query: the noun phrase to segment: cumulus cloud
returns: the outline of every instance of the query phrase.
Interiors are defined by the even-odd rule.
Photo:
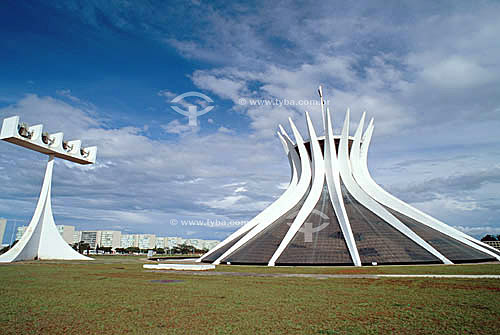
[[[459,226],[455,226],[455,228],[467,234],[474,236],[484,236],[488,234],[493,235],[500,235],[500,227],[496,226],[483,226],[475,227]]]
[[[176,119],[166,124],[168,125],[163,125],[161,126],[164,131],[168,133],[175,134],[179,134],[179,135],[188,133],[195,133],[199,130],[199,126],[191,126],[187,123],[187,119],[185,123],[181,123],[178,119]]]
[[[166,89],[160,91],[156,94],[159,96],[166,97],[164,98],[168,101],[170,101],[178,95],[178,94],[172,92]]]
[[[53,192],[54,212],[59,223],[73,224],[85,229],[125,227],[129,231],[183,235],[183,229],[167,224],[171,218],[181,219],[248,220],[271,201],[274,194],[280,192],[274,188],[275,179],[287,178],[280,173],[269,173],[268,169],[280,171],[287,157],[268,148],[266,143],[256,143],[241,135],[237,137],[230,130],[225,128],[212,134],[189,136],[167,141],[147,137],[143,132],[143,128],[130,126],[112,128],[92,116],[84,110],[52,97],[43,97],[28,95],[13,105],[0,109],[0,116],[20,115],[21,119],[33,123],[42,119],[49,129],[56,131],[63,130],[81,137],[85,143],[98,145],[97,163],[93,166],[81,166],[59,160],[56,165]],[[1,211],[17,207],[17,214],[27,218],[32,214],[34,203],[43,175],[44,161],[39,154],[7,144],[0,147],[0,165],[9,167],[9,173],[4,173]],[[223,238],[230,227],[209,228],[203,227],[193,227],[204,238]],[[183,127],[176,119],[165,130],[173,131],[175,127]],[[234,185],[232,192],[220,187],[231,180]],[[249,176],[259,175],[263,178],[253,178],[248,182]],[[51,111],[50,115],[44,116],[46,111]]]
[[[49,96],[41,97],[35,94],[27,94],[26,96],[15,103],[1,109],[0,114],[3,118],[14,115],[22,115],[24,121],[31,125],[34,124],[42,119],[46,130],[50,132],[60,131],[62,129],[67,132],[67,136],[71,136],[80,137],[84,135],[85,130],[102,125],[102,122],[95,118],[89,110],[83,109]]]

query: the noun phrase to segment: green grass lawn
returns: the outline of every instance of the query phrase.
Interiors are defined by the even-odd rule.
[[[404,334],[498,334],[500,327],[500,279],[331,279],[211,276],[192,276],[187,274],[148,272],[141,269],[144,257],[118,256],[100,256],[93,262],[29,262],[0,266],[0,334]],[[296,267],[276,268],[233,266],[218,266],[218,271],[309,273],[375,273],[499,274],[500,264],[485,265],[369,267],[360,269],[340,267]],[[180,280],[181,282],[158,283],[152,280]]]
[[[302,266],[295,267],[281,266],[277,267],[257,266],[245,266],[223,265],[217,266],[217,271],[230,272],[243,272],[266,273],[302,273],[306,274],[310,273],[317,274],[441,274],[445,275],[448,274],[477,275],[481,274],[496,275],[500,275],[500,263],[492,263],[490,264],[472,264],[450,265],[428,265],[412,266],[404,265],[382,266],[367,266],[359,267],[335,266],[331,267],[323,266],[312,267]]]

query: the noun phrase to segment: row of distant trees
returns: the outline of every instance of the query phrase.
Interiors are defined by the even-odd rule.
[[[199,249],[193,246],[184,243],[184,244],[179,245],[172,248],[157,248],[151,249],[157,254],[170,254],[174,255],[183,254],[181,255],[190,254],[202,254],[208,252],[208,249]],[[81,241],[71,245],[73,249],[82,254],[86,252],[89,254],[90,250],[110,254],[112,253],[112,247],[101,247],[97,244],[96,248],[91,248],[89,244],[84,242],[85,241]],[[149,249],[141,249],[137,247],[130,247],[126,248],[116,248],[115,252],[122,254],[147,253]],[[9,246],[4,247],[0,250],[0,254],[4,253],[14,246],[18,241],[16,240]]]
[[[171,248],[157,248],[151,249],[157,254],[183,254],[181,255],[190,254],[202,254],[208,252],[208,249],[199,249],[191,245],[186,244],[182,244]],[[148,253],[148,249],[140,249],[137,247],[130,247],[126,248],[117,248],[114,250],[118,253],[123,254],[144,253]]]
[[[199,249],[193,246],[187,244],[183,244],[172,248],[157,248],[151,249],[157,254],[200,254],[208,252],[208,249]],[[97,252],[109,253],[110,255],[112,252],[112,247],[101,247],[97,244],[95,249],[90,248],[89,244],[82,241],[81,242],[72,244],[73,249],[81,253],[87,252],[87,254],[90,250],[94,250]],[[129,247],[125,248],[116,248],[114,252],[121,254],[147,253],[149,249],[141,249],[137,247]]]
[[[481,241],[485,242],[486,241],[500,241],[500,235],[488,235],[490,234],[486,235],[482,238],[481,237]]]

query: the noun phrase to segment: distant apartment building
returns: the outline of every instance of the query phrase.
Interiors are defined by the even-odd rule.
[[[154,249],[156,245],[156,235],[152,234],[139,234],[138,241],[138,247],[141,249]]]
[[[156,248],[170,249],[176,247],[180,245],[185,244],[191,245],[198,249],[211,249],[217,245],[220,242],[216,240],[188,239],[185,239],[180,237],[156,237]]]
[[[120,247],[123,248],[134,247],[138,247],[138,235],[132,234],[122,234],[121,236],[121,240]]]
[[[213,248],[219,244],[221,242],[217,240],[203,240],[203,248],[201,249],[207,249],[209,250]]]
[[[75,231],[73,235],[73,243],[79,243],[81,240],[81,231]]]
[[[106,230],[96,230],[94,231],[78,231],[73,234],[73,240],[75,244],[81,241],[89,244],[90,248],[95,249],[97,246],[102,247],[110,247],[113,249],[120,247],[122,235],[120,231]]]
[[[121,243],[121,232],[119,231],[101,231],[100,238],[99,246],[104,247],[110,247],[113,249],[120,247]]]
[[[168,241],[166,237],[156,237],[156,248],[162,248],[162,249],[166,248],[167,245],[168,247]]]
[[[7,221],[6,219],[2,218],[0,218],[0,246],[3,242],[3,240],[6,227]]]
[[[198,249],[201,249],[202,247],[202,241],[199,239],[186,239],[185,242],[185,244],[190,245]]]
[[[184,244],[184,243],[186,240],[180,237],[167,237],[168,244],[168,248],[173,248],[182,244]]]
[[[76,231],[74,226],[62,225],[57,225],[58,230],[62,237],[68,244],[72,244],[80,242],[88,243],[91,249],[95,249],[97,246],[102,247],[110,247],[113,249],[120,248],[137,247],[144,250],[157,248],[170,249],[183,244],[187,244],[199,249],[211,249],[220,242],[213,240],[191,239],[185,239],[181,237],[158,237],[154,234],[122,234],[121,231],[107,230]],[[27,226],[17,227],[16,240],[20,240],[27,229]],[[2,229],[2,224],[4,219],[0,219],[0,234]]]
[[[16,240],[20,240],[25,232],[27,230],[28,226],[19,226],[21,227],[17,227],[16,236]]]
[[[63,225],[58,225],[56,226],[58,230],[58,231],[65,241],[69,244],[73,244],[75,230],[75,226]],[[20,240],[26,231],[28,227],[29,226],[19,226],[21,227],[17,227],[16,236],[16,240]]]
[[[64,225],[57,225],[57,228],[60,234],[63,238],[68,244],[73,244],[73,236],[75,231],[75,227],[74,226]]]
[[[196,248],[201,250],[202,249],[211,249],[216,246],[219,242],[220,241],[212,240],[192,239],[187,239],[186,241],[185,239],[185,244],[194,246]]]
[[[91,249],[95,249],[100,242],[101,236],[101,232],[99,231],[81,231],[81,241],[88,244]]]
[[[121,240],[120,247],[123,248],[133,247],[137,247],[141,249],[153,249],[158,246],[156,244],[157,238],[156,240],[156,235],[152,234],[125,234],[121,236]]]

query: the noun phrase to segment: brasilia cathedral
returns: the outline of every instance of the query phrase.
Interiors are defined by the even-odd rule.
[[[374,128],[373,118],[363,133],[365,115],[362,116],[354,136],[349,135],[349,111],[347,111],[341,135],[334,135],[330,111],[325,107],[320,86],[321,110],[323,118],[324,136],[318,136],[307,112],[306,117],[309,140],[305,141],[290,118],[294,142],[280,125],[278,134],[290,163],[292,174],[289,186],[278,199],[258,215],[203,256],[197,261],[218,264],[251,264],[275,266],[284,265],[352,265],[356,266],[390,264],[446,264],[480,262],[500,260],[499,251],[428,215],[391,195],[379,186],[370,175],[367,164],[367,155]]]

